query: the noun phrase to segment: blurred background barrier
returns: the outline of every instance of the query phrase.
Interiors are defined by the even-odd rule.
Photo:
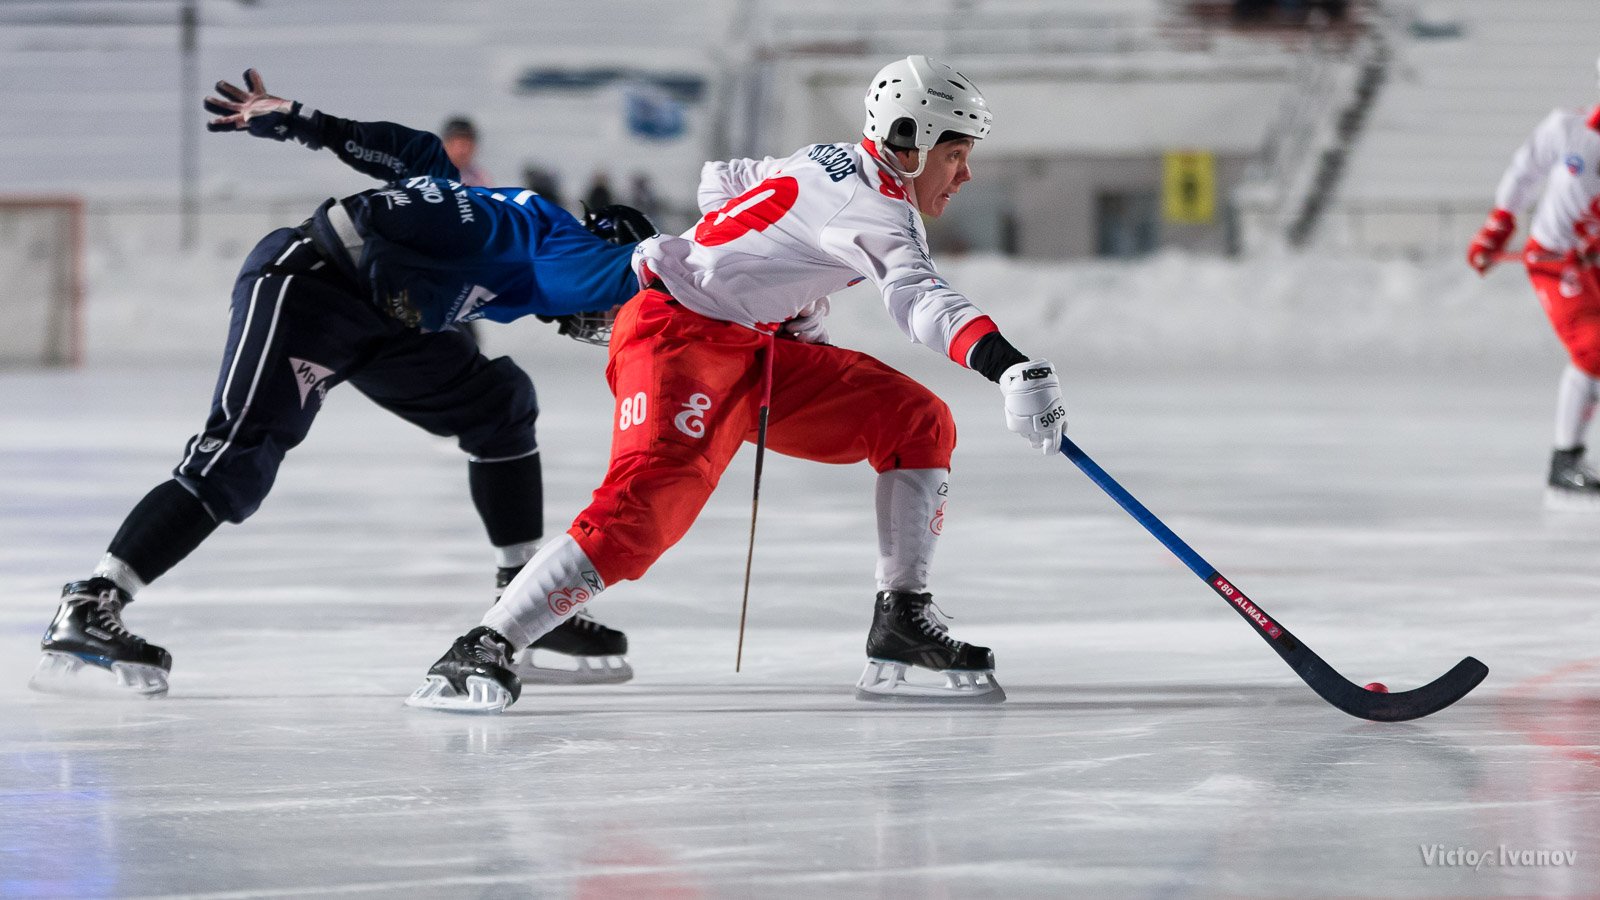
[[[663,14],[645,0],[482,2],[451,7],[449,19],[423,0],[15,0],[0,6],[0,116],[13,125],[0,138],[0,198],[66,197],[82,202],[78,238],[21,247],[16,203],[0,207],[0,277],[13,310],[41,252],[78,280],[52,276],[82,326],[28,351],[27,360],[166,355],[187,344],[173,331],[225,293],[239,259],[266,230],[300,222],[320,200],[372,186],[328,155],[237,135],[207,134],[199,101],[213,82],[258,66],[272,91],[344,117],[391,120],[434,131],[458,117],[474,123],[477,169],[499,185],[531,187],[575,211],[598,200],[640,205],[670,232],[693,224],[698,170],[705,159],[786,154],[809,141],[859,138],[862,79],[892,57],[918,51],[951,61],[981,84],[996,114],[995,130],[974,156],[975,178],[929,233],[937,261],[946,266],[964,258],[1013,260],[986,284],[962,284],[982,304],[1026,281],[1030,266],[1092,266],[1089,274],[1060,273],[1126,293],[1147,279],[1104,263],[1197,267],[1185,285],[1202,284],[1213,260],[1233,261],[1231,281],[1328,279],[1315,259],[1347,259],[1353,286],[1362,266],[1413,262],[1418,283],[1449,283],[1468,306],[1489,293],[1526,312],[1526,285],[1507,272],[1455,284],[1457,262],[1512,151],[1551,107],[1591,104],[1600,6],[1588,0],[1543,0],[1538,16],[1496,0],[1115,0],[816,0],[801,10],[774,0],[718,0]],[[1086,328],[1073,341],[1102,341],[1100,328]],[[1263,309],[1255,318],[1306,329]],[[1444,302],[1395,294],[1393,304]],[[144,322],[171,323],[147,336]],[[96,329],[129,328],[116,339]]]

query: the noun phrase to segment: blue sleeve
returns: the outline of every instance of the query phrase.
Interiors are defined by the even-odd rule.
[[[289,135],[311,149],[329,148],[345,163],[360,172],[383,181],[391,181],[420,176],[428,176],[459,180],[460,173],[444,151],[443,143],[436,135],[389,122],[358,122],[314,111],[308,117],[295,119]]]
[[[629,299],[639,288],[630,266],[633,245],[614,246],[588,232],[571,214],[528,191],[508,194],[506,189],[467,187],[441,179],[413,178],[343,200],[365,242],[358,266],[378,306],[407,324],[431,332],[455,322],[480,318],[506,322],[528,314],[556,315],[611,308]]]

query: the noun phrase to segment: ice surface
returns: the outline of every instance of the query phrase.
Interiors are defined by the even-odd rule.
[[[1557,357],[1531,353],[1516,366],[1453,365],[1250,370],[1083,365],[1062,357],[1073,435],[1090,454],[1211,562],[1351,679],[1412,688],[1473,653],[1493,668],[1488,682],[1457,706],[1414,724],[1379,725],[1348,718],[1317,699],[1212,593],[1062,458],[1037,458],[1002,428],[994,387],[923,350],[886,345],[884,355],[949,398],[962,431],[951,508],[933,585],[958,637],[994,646],[1009,701],[997,709],[888,709],[852,700],[869,613],[874,544],[869,470],[768,459],[743,674],[732,673],[752,460],[742,453],[694,530],[641,582],[621,585],[595,602],[597,616],[629,632],[637,678],[627,686],[529,689],[503,717],[482,719],[408,710],[400,703],[451,639],[476,623],[491,591],[492,563],[467,499],[461,455],[340,388],[255,519],[223,530],[128,609],[128,625],[174,652],[170,697],[153,702],[70,701],[31,694],[24,686],[61,583],[84,576],[133,501],[166,475],[210,395],[209,366],[0,374],[0,896],[1049,897],[1587,895],[1600,880],[1600,657],[1596,657],[1599,518],[1542,513],[1539,504]],[[551,531],[582,505],[603,469],[607,424],[600,355],[533,330],[523,359],[539,383]],[[1503,866],[1499,849],[1574,851],[1575,865]],[[1493,851],[1493,864],[1443,865],[1459,848]]]

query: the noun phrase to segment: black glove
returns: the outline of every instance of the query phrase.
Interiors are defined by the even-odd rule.
[[[215,132],[246,130],[253,135],[283,141],[289,139],[292,125],[303,105],[268,94],[258,71],[252,68],[244,73],[245,89],[224,81],[218,81],[214,88],[223,97],[206,97],[203,108],[219,117],[207,123],[208,130]]]

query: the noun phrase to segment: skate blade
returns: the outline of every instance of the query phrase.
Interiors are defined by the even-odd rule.
[[[574,663],[575,668],[565,668],[537,665],[534,648],[528,648],[516,657],[510,665],[512,670],[524,684],[563,685],[596,684],[617,684],[627,682],[633,678],[634,672],[624,656],[570,656],[547,651],[541,651],[557,660]]]
[[[901,662],[869,658],[855,691],[856,699],[865,701],[946,704],[998,704],[1006,699],[1005,692],[995,679],[992,670],[945,670],[930,673],[945,678],[942,685],[912,683],[905,678],[911,666]]]
[[[167,672],[158,667],[134,663],[114,662],[106,664],[63,652],[45,651],[29,681],[30,689],[42,693],[67,696],[126,699],[130,698],[151,699],[163,696],[168,692]]]
[[[512,701],[510,692],[493,680],[477,676],[466,677],[467,694],[463,695],[456,692],[442,675],[428,675],[423,684],[404,701],[406,706],[464,713],[491,714],[502,712]]]
[[[1544,508],[1549,511],[1595,513],[1600,511],[1600,492],[1583,492],[1551,488],[1547,488],[1544,497]]]

